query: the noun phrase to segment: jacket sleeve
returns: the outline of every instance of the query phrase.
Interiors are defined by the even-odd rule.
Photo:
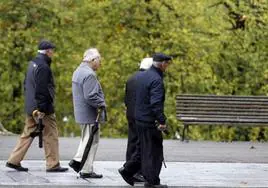
[[[84,80],[83,85],[83,89],[84,97],[88,104],[96,108],[102,106],[106,106],[104,98],[99,94],[100,90],[99,82],[98,81],[94,75],[90,75]]]
[[[128,92],[129,80],[127,80],[127,83],[125,85],[125,92],[124,101],[126,108],[128,105],[128,100],[127,102],[128,98],[127,95],[128,97]]]
[[[125,89],[124,102],[125,106],[127,106],[127,84],[125,84]]]
[[[49,80],[51,76],[51,72],[49,68],[44,66],[41,66],[36,69],[35,76],[36,89],[35,94],[35,99],[37,103],[37,107],[39,111],[46,113],[48,112],[48,103],[49,105],[52,101],[50,100],[52,100],[49,93],[48,86]]]
[[[166,117],[164,113],[164,94],[165,96],[164,90],[164,86],[162,80],[156,80],[152,83],[150,91],[150,102],[152,110],[155,116],[157,121],[161,124],[165,124],[166,118]]]

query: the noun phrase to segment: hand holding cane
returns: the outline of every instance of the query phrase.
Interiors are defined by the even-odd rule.
[[[156,126],[158,130],[166,134],[167,135],[169,135],[169,133],[167,125],[165,125],[159,124],[156,120]],[[164,158],[163,156],[163,163],[165,168],[167,168]]]
[[[29,135],[34,138],[36,136],[38,136],[39,140],[39,148],[42,148],[43,146],[43,136],[42,134],[44,126],[42,121],[45,115],[46,114],[37,110],[34,110],[32,114],[33,117],[37,117],[38,121],[36,130]]]

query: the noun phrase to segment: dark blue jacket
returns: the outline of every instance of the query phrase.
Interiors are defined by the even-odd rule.
[[[153,66],[149,69],[137,75],[136,96],[135,115],[135,119],[140,121],[147,122],[153,126],[154,126],[154,122],[156,121],[161,124],[165,124],[166,118],[164,112],[165,91],[163,81],[163,72],[159,69]]]
[[[42,112],[47,113],[45,114],[50,114],[54,113],[54,106],[55,86],[52,72],[50,68],[51,60],[47,55],[39,53],[36,58],[35,58],[31,61],[29,63],[24,83],[25,95],[25,106],[26,112],[28,115],[32,115],[32,112],[37,109]]]
[[[127,118],[135,119],[135,112],[136,94],[136,84],[137,78],[140,73],[144,71],[144,69],[140,69],[139,71],[134,73],[127,81],[125,88],[125,96],[124,100],[126,108],[127,108],[126,112]]]

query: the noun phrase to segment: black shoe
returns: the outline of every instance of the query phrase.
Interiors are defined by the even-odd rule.
[[[94,172],[88,173],[84,173],[80,172],[80,178],[84,178],[82,179],[89,178],[101,178],[104,176],[101,174],[97,174]]]
[[[129,176],[124,167],[120,167],[122,168],[118,169],[118,171],[122,177],[129,185],[134,186],[134,181],[132,177],[133,176]]]
[[[72,159],[69,163],[69,165],[74,171],[78,173],[80,168],[81,163],[77,161],[73,160]]]
[[[168,186],[167,185],[157,184],[159,185],[154,185],[147,182],[144,184],[144,187],[149,188],[168,188]]]
[[[64,172],[68,171],[68,168],[64,168],[60,166],[57,166],[46,170],[46,172]]]
[[[17,165],[7,162],[6,164],[6,168],[7,167],[14,169],[18,171],[23,171],[27,172],[28,170],[28,168],[25,168],[20,165],[21,164]]]
[[[145,180],[143,176],[141,174],[137,173],[133,176],[134,183],[135,182],[145,182]]]

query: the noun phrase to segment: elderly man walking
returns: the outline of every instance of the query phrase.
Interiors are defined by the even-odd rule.
[[[140,165],[140,152],[138,135],[137,130],[135,123],[135,112],[136,92],[136,88],[137,76],[144,71],[148,69],[152,66],[153,60],[152,58],[144,58],[141,62],[139,71],[135,72],[127,81],[125,89],[125,97],[126,115],[128,123],[128,139],[126,155],[126,163],[123,165],[126,166],[134,161],[139,161],[137,165]],[[134,183],[135,182],[144,182],[144,179],[140,171],[133,176]]]
[[[171,57],[161,53],[157,53],[153,55],[153,66],[146,71],[141,73],[137,76],[136,91],[135,114],[135,122],[138,132],[138,136],[140,143],[140,153],[142,174],[144,177],[146,182],[144,186],[149,188],[166,188],[169,186],[160,184],[160,179],[159,177],[162,165],[163,157],[163,140],[161,132],[166,129],[166,117],[164,113],[165,90],[163,80],[163,74],[169,65],[172,58]],[[124,180],[129,184],[133,186],[134,184],[133,175],[139,171],[140,169],[139,161],[134,161],[119,169],[119,172]]]
[[[33,137],[31,137],[31,133],[35,131],[37,122],[33,116],[33,112],[37,111],[40,117],[42,117],[44,126],[43,135],[44,146],[47,172],[64,172],[68,170],[68,168],[64,168],[60,166],[59,157],[58,132],[56,123],[56,119],[54,109],[54,104],[55,88],[53,75],[50,67],[51,61],[52,63],[53,49],[56,47],[51,42],[43,40],[45,41],[41,41],[38,47],[38,53],[37,57],[30,61],[27,72],[24,84],[25,84],[25,97],[26,117],[24,129],[22,134],[15,148],[11,154],[6,165],[7,167],[15,169],[18,171],[28,171],[28,168],[22,167],[21,163],[33,140]]]
[[[105,121],[106,113],[106,105],[103,91],[95,73],[100,67],[101,63],[101,56],[96,48],[91,48],[85,51],[82,62],[73,73],[72,82],[73,103],[74,107],[74,113],[76,122],[81,125],[81,138],[79,146],[77,152],[72,160],[70,161],[69,166],[75,170],[73,171],[79,172],[80,178],[102,178],[102,174],[96,174],[93,170],[93,164],[97,150],[99,141],[99,129],[93,136],[92,134],[93,130],[96,130],[94,126],[96,126],[95,122],[99,112],[101,112],[100,117],[101,122]]]

